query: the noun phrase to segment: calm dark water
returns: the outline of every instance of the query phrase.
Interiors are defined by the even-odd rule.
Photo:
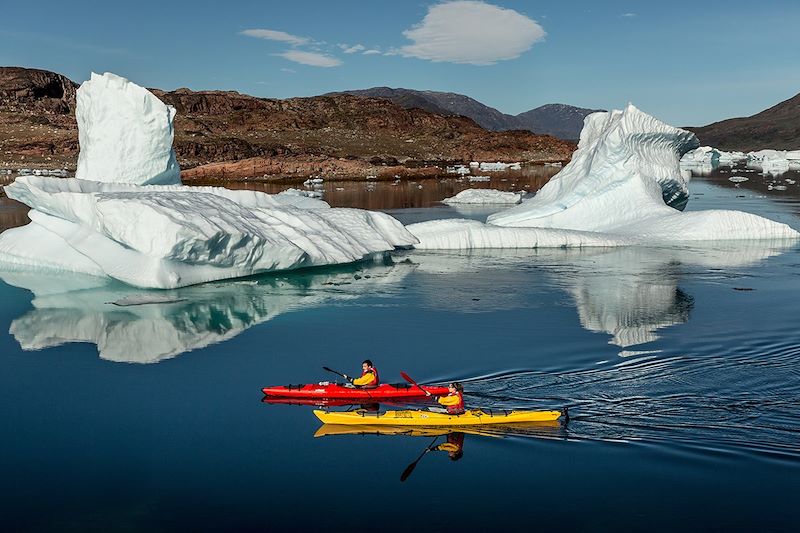
[[[268,530],[276,528],[350,530],[363,523],[380,524],[381,530],[419,530],[710,531],[795,531],[800,515],[796,505],[800,470],[800,335],[797,326],[799,248],[775,242],[734,246],[499,252],[466,254],[402,252],[378,262],[260,277],[151,294],[172,297],[171,302],[122,307],[107,303],[144,293],[119,284],[69,276],[55,279],[29,273],[1,273],[0,290],[0,370],[0,463],[3,472],[0,517],[9,530]],[[353,373],[365,356],[376,361],[385,380],[397,380],[402,369],[424,383],[463,379],[469,405],[493,408],[547,408],[569,405],[572,419],[565,427],[539,427],[502,435],[464,435],[462,458],[454,461],[442,450],[425,454],[404,483],[399,477],[435,438],[431,435],[315,435],[321,426],[308,407],[262,404],[261,386],[330,379],[322,365]],[[738,208],[798,225],[796,200],[774,201],[760,193],[696,182],[688,209]],[[389,210],[404,222],[458,215],[449,207]]]

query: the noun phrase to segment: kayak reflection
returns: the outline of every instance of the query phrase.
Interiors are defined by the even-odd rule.
[[[479,437],[500,438],[515,436],[539,438],[564,438],[564,426],[557,420],[552,421],[532,422],[510,426],[496,426],[475,428],[417,427],[390,426],[380,425],[371,426],[367,425],[358,426],[337,424],[323,424],[314,434],[314,438],[350,435],[407,436],[428,438],[433,437],[433,441],[429,443],[416,459],[405,468],[400,477],[401,483],[409,477],[423,457],[431,452],[440,452],[447,455],[451,461],[458,461],[464,456],[465,435],[469,434]]]

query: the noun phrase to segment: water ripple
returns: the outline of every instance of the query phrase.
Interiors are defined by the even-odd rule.
[[[515,409],[569,406],[571,419],[563,437],[568,439],[648,443],[668,448],[675,447],[705,454],[747,453],[760,459],[800,462],[800,372],[798,368],[800,346],[783,339],[763,337],[757,341],[727,342],[725,350],[716,349],[715,342],[705,344],[697,354],[645,355],[598,367],[560,372],[518,370],[466,379],[469,403],[495,408]]]

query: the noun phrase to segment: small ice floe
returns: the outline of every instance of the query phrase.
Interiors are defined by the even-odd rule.
[[[366,176],[366,179],[371,180],[377,180],[377,175],[370,175]]]
[[[20,175],[48,176],[57,177],[68,177],[68,171],[65,169],[40,169],[22,168],[16,172]],[[11,172],[10,170],[5,173],[10,174]]]
[[[791,185],[795,184],[796,182],[795,180],[787,178],[787,179],[783,180],[787,183]]]
[[[306,187],[313,187],[316,185],[320,185],[324,182],[324,178],[309,178],[302,184]]]
[[[336,187],[335,190],[338,191],[343,191],[346,189],[343,187]]]
[[[779,191],[783,191],[787,190],[787,187],[784,185],[775,185],[770,187],[773,189]]]
[[[481,171],[496,171],[517,170],[521,170],[521,163],[513,163],[491,162],[482,162],[478,164]]]
[[[742,176],[731,176],[728,180],[734,183],[740,183],[744,182],[749,181],[749,178]]]
[[[450,174],[454,174],[465,175],[470,174],[471,171],[469,167],[464,165],[457,165],[453,166],[446,166],[446,173]]]
[[[447,205],[470,204],[490,204],[513,205],[520,203],[524,193],[512,192],[506,192],[493,189],[468,189],[458,193],[453,197],[447,198],[441,201]]]
[[[470,182],[487,182],[491,180],[490,176],[482,175],[478,176],[469,176],[469,178],[468,178]]]
[[[324,194],[323,191],[313,190],[302,190],[291,188],[280,192],[279,195],[286,195],[299,196],[316,199],[322,199]]]
[[[562,167],[562,163],[560,162],[546,162],[545,161],[544,166],[555,167],[559,168]]]
[[[118,306],[133,306],[153,304],[163,304],[183,302],[187,299],[165,294],[135,294],[127,296],[115,301],[106,303]]]

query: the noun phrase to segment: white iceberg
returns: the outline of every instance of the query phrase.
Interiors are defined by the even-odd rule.
[[[681,172],[679,161],[685,153],[696,148],[699,143],[693,133],[670,126],[629,105],[625,110],[595,113],[586,117],[578,148],[570,162],[533,197],[514,207],[489,216],[485,225],[474,221],[430,221],[411,225],[407,228],[421,241],[416,247],[426,249],[464,249],[489,248],[620,246],[634,244],[672,244],[699,241],[800,238],[800,233],[786,225],[744,212],[721,210],[681,212],[688,200],[688,173]]]
[[[497,204],[504,205],[509,204],[513,205],[521,202],[522,198],[525,193],[500,191],[495,189],[466,189],[458,193],[452,197],[446,198],[441,202],[447,205],[466,204]]]
[[[775,176],[783,174],[791,170],[800,170],[800,150],[787,151],[779,150],[766,149],[747,153],[747,167],[758,170],[763,174]]]
[[[532,198],[513,208],[490,216],[487,222],[502,226],[552,228],[605,233],[627,237],[645,243],[752,239],[799,238],[800,234],[788,226],[754,215],[737,211],[715,210],[681,213],[688,200],[688,181],[680,171],[679,162],[682,155],[697,146],[698,142],[693,133],[669,126],[629,105],[624,111],[594,113],[586,118],[578,148],[571,161]]]
[[[23,177],[6,187],[7,196],[31,206],[31,224],[0,234],[0,258],[3,262],[53,268],[111,277],[139,287],[172,288],[270,271],[353,262],[377,253],[415,244],[415,239],[396,220],[386,214],[354,209],[330,209],[324,202],[290,194],[272,196],[253,191],[238,191],[209,187],[105,185],[81,180],[38,177]],[[56,253],[43,249],[44,235]]]
[[[8,196],[30,206],[31,224],[0,234],[0,262],[20,266],[55,269],[117,279],[134,286],[149,288],[172,288],[270,271],[355,262],[375,254],[415,244],[416,240],[394,217],[381,213],[355,209],[331,209],[327,203],[290,192],[273,196],[253,191],[235,191],[212,187],[184,187],[180,185],[141,185],[156,183],[171,183],[179,179],[171,147],[173,111],[145,90],[115,75],[94,76],[79,90],[78,113],[81,132],[81,161],[78,175],[93,180],[22,176],[5,188]],[[108,138],[123,146],[115,148],[107,145]]]
[[[719,164],[721,159],[721,153],[712,147],[708,146],[703,146],[686,152],[680,159],[680,163],[682,166],[703,165],[710,165],[715,166]]]
[[[175,109],[165,104],[147,90],[119,76],[109,73],[101,75],[92,72],[90,79],[82,84],[77,92],[76,118],[78,125],[80,150],[75,178],[94,181],[126,183],[139,185],[180,183],[180,170],[172,146]]]
[[[719,154],[719,164],[723,166],[730,166],[735,163],[742,162],[747,160],[747,154],[743,152],[737,151],[725,152],[727,151],[717,150]]]

